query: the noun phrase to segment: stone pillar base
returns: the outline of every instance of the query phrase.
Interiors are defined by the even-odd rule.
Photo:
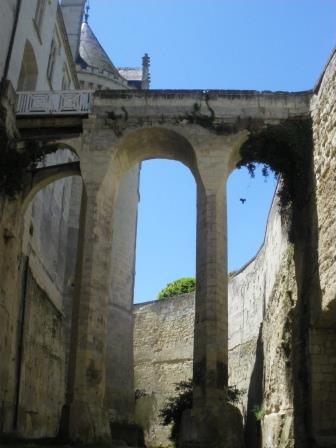
[[[244,448],[244,436],[242,418],[239,409],[229,404],[220,412],[204,412],[202,417],[201,412],[195,417],[191,410],[184,411],[182,418],[179,441],[178,448]]]
[[[138,425],[129,423],[111,422],[110,425],[112,441],[112,446],[121,446],[125,445],[131,447],[138,447],[143,448],[145,447],[144,440],[143,430]]]
[[[111,443],[111,435],[109,423],[108,411],[104,408],[83,402],[77,401],[70,404],[67,410],[68,415],[67,422],[67,438],[72,441],[86,443]]]
[[[192,410],[189,409],[184,411],[182,415],[182,419],[180,427],[180,431],[178,443],[178,446],[182,448],[197,448],[201,447],[199,440],[199,434],[197,429],[197,425],[195,419],[192,414]]]

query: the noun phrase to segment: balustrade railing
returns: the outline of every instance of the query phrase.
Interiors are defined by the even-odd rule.
[[[84,115],[90,113],[91,105],[92,91],[79,91],[41,92],[36,91],[36,92],[17,92],[16,114],[20,116],[53,115]]]

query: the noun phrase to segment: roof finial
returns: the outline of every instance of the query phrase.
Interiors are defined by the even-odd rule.
[[[142,59],[142,89],[149,89],[150,85],[150,80],[151,78],[149,70],[150,68],[150,58],[148,54],[146,53],[145,53]]]
[[[85,19],[85,23],[88,23],[89,15],[90,6],[89,4],[89,0],[87,0],[87,4],[85,10],[86,8]]]

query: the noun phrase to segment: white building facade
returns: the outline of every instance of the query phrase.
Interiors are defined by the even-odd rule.
[[[62,413],[66,398],[67,371],[71,331],[71,320],[79,227],[79,216],[82,192],[82,182],[80,177],[70,177],[53,183],[37,193],[25,212],[22,224],[20,263],[23,268],[21,279],[25,286],[20,308],[10,311],[0,306],[0,319],[12,326],[12,339],[16,342],[9,347],[2,343],[9,334],[6,325],[0,335],[0,359],[13,361],[0,364],[0,434],[15,433],[18,437],[31,438],[55,437],[59,433]],[[99,43],[88,23],[88,16],[84,14],[86,0],[0,0],[0,66],[3,87],[9,83],[16,92],[48,92],[107,89],[140,89],[149,87],[149,58],[145,55],[142,68],[129,68],[121,74]],[[118,278],[110,280],[116,284],[114,296],[109,298],[110,342],[115,341],[115,324],[120,322],[117,303],[126,303],[127,318],[123,326],[127,325],[132,339],[132,309],[139,174],[139,166],[135,166],[126,174],[119,191],[114,226],[118,231],[118,239],[112,246],[119,248],[111,256],[114,264],[120,264]],[[119,359],[109,359],[107,375],[112,379],[107,387],[106,400],[113,416],[114,411],[113,393],[120,383],[125,389],[125,400],[130,401],[134,397],[132,380],[125,386],[123,375],[116,376],[114,365],[126,361],[124,356]],[[68,149],[60,147],[57,151],[46,156],[41,162],[41,166],[64,164],[78,160],[77,156]],[[129,353],[124,369],[133,369],[133,354]],[[123,420],[132,421],[133,415],[118,415]],[[10,298],[0,295],[0,302],[8,303]],[[0,262],[0,275],[4,278],[7,273],[2,275],[2,266]],[[120,297],[119,290],[128,297]]]

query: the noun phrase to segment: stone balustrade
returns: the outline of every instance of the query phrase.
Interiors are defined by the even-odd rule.
[[[91,107],[92,91],[56,91],[52,92],[17,92],[16,113],[19,116],[28,116],[55,115],[85,115],[91,112]]]

